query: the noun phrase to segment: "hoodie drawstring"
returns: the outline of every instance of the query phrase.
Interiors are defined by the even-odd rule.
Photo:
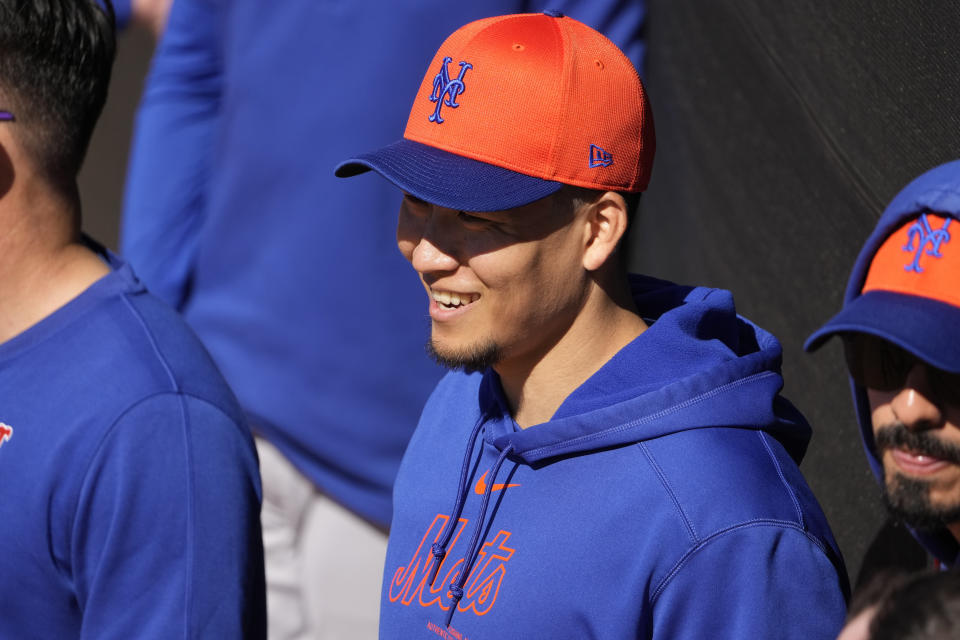
[[[432,588],[434,584],[440,567],[446,554],[446,548],[454,531],[466,500],[467,492],[467,480],[471,458],[478,435],[486,420],[485,415],[481,415],[471,432],[465,457],[463,462],[456,501],[450,516],[441,534],[439,542],[433,544],[430,551],[434,557],[434,564],[428,582]]]
[[[450,584],[449,589],[453,597],[446,618],[445,626],[449,627],[454,613],[463,595],[463,588],[472,567],[484,527],[485,516],[489,501],[496,478],[504,461],[514,448],[512,444],[508,444],[506,448],[501,452],[490,472],[490,478],[485,490],[478,515],[475,521],[475,530],[456,581]]]

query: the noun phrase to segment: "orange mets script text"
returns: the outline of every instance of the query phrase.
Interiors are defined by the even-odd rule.
[[[438,606],[444,611],[448,610],[452,599],[448,591],[449,585],[456,579],[465,559],[457,558],[455,547],[468,520],[459,518],[456,530],[434,584],[428,584],[433,557],[431,553],[432,544],[437,542],[449,517],[438,514],[421,540],[409,563],[396,569],[390,585],[389,600],[408,606],[415,601],[422,607]],[[489,612],[495,602],[506,571],[506,564],[514,554],[514,549],[505,546],[512,533],[500,529],[493,538],[482,545],[465,584],[463,597],[457,606],[458,612],[471,610],[477,615],[482,616]]]

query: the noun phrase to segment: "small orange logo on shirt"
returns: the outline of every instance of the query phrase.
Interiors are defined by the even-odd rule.
[[[485,471],[476,483],[474,490],[476,494],[483,495],[487,489],[486,478],[488,471]],[[494,483],[491,488],[491,492],[499,491],[509,487],[519,487],[519,484],[504,484]]]

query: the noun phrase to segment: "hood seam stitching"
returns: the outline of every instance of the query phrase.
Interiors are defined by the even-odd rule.
[[[673,502],[679,514],[681,519],[686,527],[694,545],[698,545],[701,541],[689,519],[683,509],[675,493],[669,484],[664,473],[656,462],[654,457],[644,442],[640,442],[638,445],[658,477],[663,487]]]

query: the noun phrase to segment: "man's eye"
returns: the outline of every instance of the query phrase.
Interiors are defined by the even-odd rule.
[[[411,204],[419,206],[423,206],[429,204],[425,201],[413,195],[404,193],[404,198]]]
[[[460,219],[466,222],[470,223],[481,224],[489,222],[486,218],[480,217],[464,211],[459,211],[458,216],[459,214]]]

